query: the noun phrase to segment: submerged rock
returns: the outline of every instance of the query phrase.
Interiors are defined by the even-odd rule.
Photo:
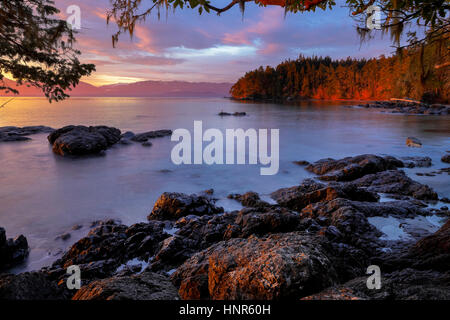
[[[430,167],[432,164],[432,159],[429,157],[419,157],[415,156],[417,157],[404,157],[400,158],[402,159],[405,166],[406,167],[410,168],[419,167]]]
[[[414,137],[408,137],[406,140],[406,145],[410,147],[422,147],[422,143],[418,138]]]
[[[450,155],[447,154],[447,155],[442,156],[441,161],[446,163],[450,163]]]
[[[138,134],[137,134],[130,138],[130,140],[138,142],[148,142],[146,141],[150,139],[157,138],[167,136],[172,134],[172,131],[170,130],[157,130],[155,131],[151,131]]]
[[[96,154],[107,149],[119,141],[121,137],[121,133],[119,129],[103,126],[90,127],[82,126],[66,126],[51,133],[48,137],[50,144],[52,144],[52,149],[54,153],[64,156],[71,155],[81,155]]]
[[[223,208],[215,206],[214,201],[209,197],[197,195],[193,194],[189,195],[181,193],[173,193],[165,192],[159,197],[154,206],[152,211],[148,217],[148,220],[176,220],[184,216],[193,215],[207,215],[220,213],[224,212]]]
[[[21,127],[8,126],[6,127],[0,127],[0,142],[21,141],[31,140],[26,136],[30,135],[42,133],[49,133],[55,130],[54,129],[46,126],[31,126]]]

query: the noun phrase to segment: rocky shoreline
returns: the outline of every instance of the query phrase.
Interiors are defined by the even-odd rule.
[[[363,108],[374,109],[378,109],[384,112],[392,113],[411,114],[434,115],[450,115],[450,106],[442,104],[428,104],[419,102],[407,101],[374,101],[374,102],[363,104],[359,104],[358,106]]]
[[[78,241],[53,264],[40,270],[16,275],[0,274],[0,299],[64,299],[87,300],[122,299],[303,299],[307,300],[328,299],[450,299],[450,224],[448,207],[431,208],[427,205],[438,200],[438,195],[430,187],[409,178],[402,169],[406,167],[427,167],[431,160],[418,157],[401,160],[390,156],[362,155],[337,160],[328,158],[310,164],[300,161],[316,178],[303,180],[300,185],[276,190],[271,195],[273,203],[264,202],[257,193],[230,194],[229,198],[241,202],[242,210],[227,212],[217,205],[213,190],[191,195],[167,192],[161,195],[147,217],[148,221],[128,226],[113,220],[98,222],[87,236]],[[379,265],[382,273],[382,288],[373,290],[368,289],[366,270],[369,265]],[[77,264],[81,268],[82,287],[78,290],[68,290],[66,268]],[[0,248],[6,240],[0,231]],[[380,195],[388,199],[380,201]]]

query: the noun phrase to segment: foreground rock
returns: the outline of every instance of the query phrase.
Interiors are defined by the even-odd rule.
[[[82,155],[97,154],[107,149],[119,141],[121,137],[121,130],[112,127],[102,126],[89,127],[83,126],[74,126],[70,125],[54,131],[48,136],[48,140],[52,146],[53,152],[62,156],[72,155],[75,156]]]
[[[43,126],[31,126],[21,127],[8,126],[6,127],[0,127],[0,142],[22,141],[31,140],[26,136],[30,135],[42,133],[49,133],[55,130],[49,127]]]
[[[181,266],[172,276],[175,285],[179,287],[179,294],[182,299],[223,299],[227,300],[236,299],[250,299],[267,300],[289,298],[297,298],[329,286],[336,282],[338,277],[332,263],[315,239],[302,233],[286,233],[272,235],[265,238],[251,237],[247,239],[233,239],[225,242],[221,242],[195,255]]]
[[[160,274],[149,272],[143,272],[143,273],[136,275],[121,277],[114,277],[92,282],[88,285],[84,286],[77,291],[71,300],[179,300],[177,291],[168,278]]]
[[[197,195],[188,195],[181,193],[171,193],[165,192],[157,200],[152,211],[148,217],[148,220],[176,220],[183,216],[194,215],[209,215],[223,212],[223,208],[215,206],[214,201],[210,197]]]
[[[0,300],[61,300],[70,298],[62,288],[58,287],[57,283],[44,272],[28,272],[17,275],[7,274],[0,275]]]
[[[7,268],[22,262],[28,255],[29,249],[27,239],[22,235],[21,235],[14,239],[7,239],[5,229],[0,226],[0,270]]]

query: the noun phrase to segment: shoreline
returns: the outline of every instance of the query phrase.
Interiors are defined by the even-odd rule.
[[[326,271],[326,278],[299,279],[295,281],[326,281],[321,286],[323,293],[319,289],[297,292],[294,296],[305,299],[317,299],[342,286],[351,289],[355,298],[371,298],[368,292],[357,291],[354,283],[363,273],[363,266],[355,260],[345,262],[340,260],[344,256],[354,257],[353,249],[366,264],[377,261],[390,271],[388,278],[395,283],[406,280],[395,274],[404,270],[404,263],[427,263],[435,274],[429,281],[434,281],[443,275],[434,256],[417,259],[414,247],[428,237],[438,237],[448,229],[438,231],[437,225],[430,224],[421,217],[439,217],[448,221],[448,208],[432,209],[424,207],[425,202],[438,199],[433,190],[407,177],[400,168],[414,166],[425,166],[423,160],[418,158],[406,162],[387,156],[360,155],[337,160],[323,159],[312,163],[298,162],[315,175],[316,179],[306,179],[298,186],[283,188],[272,193],[271,197],[278,204],[269,204],[253,192],[228,197],[242,204],[243,210],[226,212],[215,204],[214,191],[208,190],[200,194],[165,193],[157,200],[147,222],[128,226],[112,220],[98,222],[85,237],[78,241],[51,266],[33,272],[0,276],[0,288],[12,285],[18,281],[37,282],[51,291],[51,298],[103,299],[108,297],[97,293],[99,288],[112,290],[117,297],[144,298],[130,295],[134,289],[149,290],[147,298],[163,295],[166,299],[204,299],[215,298],[238,299],[242,296],[228,296],[227,282],[219,282],[216,290],[195,294],[182,288],[204,286],[195,273],[203,256],[220,264],[224,255],[250,255],[252,263],[248,266],[256,272],[261,266],[253,252],[269,250],[270,254],[284,261],[287,257],[280,253],[293,247],[311,256],[322,255],[331,261],[319,268],[329,268],[329,263],[341,265],[342,270]],[[83,287],[74,294],[65,287],[65,268],[73,264],[80,265],[84,276]],[[246,292],[245,276],[242,283],[232,283],[254,299],[270,299],[284,296],[283,291],[268,289]],[[390,219],[400,219],[406,228],[382,232],[384,223]],[[281,269],[275,277],[278,281],[294,275]],[[36,294],[31,287],[23,286],[21,294]],[[380,202],[379,193],[388,194],[391,199]],[[396,191],[392,188],[399,180],[405,186]],[[417,228],[416,223],[429,225],[431,230]],[[153,283],[157,286],[151,290],[141,283]],[[335,247],[339,243],[348,247],[343,253],[341,246]],[[304,268],[293,264],[289,268]],[[398,297],[408,293],[399,291]],[[401,236],[405,231],[410,236]],[[314,252],[307,242],[315,247]]]

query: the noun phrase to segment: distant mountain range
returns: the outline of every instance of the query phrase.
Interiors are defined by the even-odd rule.
[[[97,87],[81,81],[72,91],[68,91],[68,95],[76,97],[89,97],[220,97],[229,96],[229,91],[233,83],[186,82],[184,81],[142,81],[133,83],[105,85]],[[15,88],[20,92],[19,96],[26,97],[36,97],[43,96],[42,91],[34,87],[28,87],[24,85],[16,87],[15,81],[4,79],[5,85]],[[0,91],[0,96],[16,96],[13,94]]]

